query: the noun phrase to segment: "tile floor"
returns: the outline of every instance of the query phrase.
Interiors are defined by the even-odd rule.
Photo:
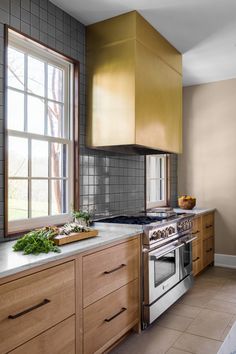
[[[164,314],[151,326],[139,335],[134,333],[128,337],[114,349],[110,354],[189,354],[216,354],[222,342],[236,319],[236,270],[216,267],[211,267],[195,279],[195,286],[186,294]]]

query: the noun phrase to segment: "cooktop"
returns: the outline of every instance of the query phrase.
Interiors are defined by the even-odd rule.
[[[155,222],[160,221],[167,219],[169,220],[170,219],[174,217],[173,215],[169,215],[165,213],[157,213],[151,214],[153,213],[148,213],[145,215],[138,215],[132,216],[124,215],[118,216],[102,219],[99,220],[99,222],[107,223],[126,224],[143,225],[147,225]]]

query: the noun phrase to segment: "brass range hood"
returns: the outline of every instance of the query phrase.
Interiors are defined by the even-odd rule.
[[[163,37],[137,12],[133,11],[92,25],[87,27],[87,74],[88,78],[87,105],[87,123],[86,142],[89,147],[105,150],[126,153],[143,154],[164,153],[162,152],[177,153],[182,152],[182,58],[180,53]]]

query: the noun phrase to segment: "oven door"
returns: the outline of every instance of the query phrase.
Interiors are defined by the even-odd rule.
[[[176,242],[169,245],[148,252],[144,254],[144,304],[150,304],[155,301],[174,286],[179,282],[179,276],[180,278],[179,269],[180,269],[179,264],[180,259],[179,250],[185,245],[178,242]]]
[[[184,279],[187,276],[192,273],[192,242],[198,237],[193,237],[192,234],[190,234],[180,239],[180,242],[184,244],[184,245],[180,250],[180,280]]]

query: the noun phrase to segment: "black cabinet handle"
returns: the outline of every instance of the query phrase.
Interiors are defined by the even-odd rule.
[[[126,264],[122,264],[116,268],[113,269],[109,271],[104,271],[104,274],[110,274],[121,269],[122,268],[126,266]]]
[[[18,313],[14,315],[9,315],[8,318],[11,319],[15,319],[24,315],[32,311],[49,303],[51,301],[47,299],[44,299],[42,302],[27,309],[23,310],[23,311]]]
[[[127,308],[123,307],[122,307],[120,311],[111,317],[104,320],[106,322],[110,322],[111,321],[118,316],[127,310]]]
[[[192,235],[198,234],[200,231],[198,229],[196,232],[192,232]]]
[[[211,248],[205,251],[207,252],[207,253],[212,251],[214,249]]]
[[[194,259],[193,258],[192,262],[195,262],[201,258],[199,257],[198,257]]]
[[[210,225],[206,225],[205,228],[208,228],[206,229],[213,227],[213,225],[211,223]]]

